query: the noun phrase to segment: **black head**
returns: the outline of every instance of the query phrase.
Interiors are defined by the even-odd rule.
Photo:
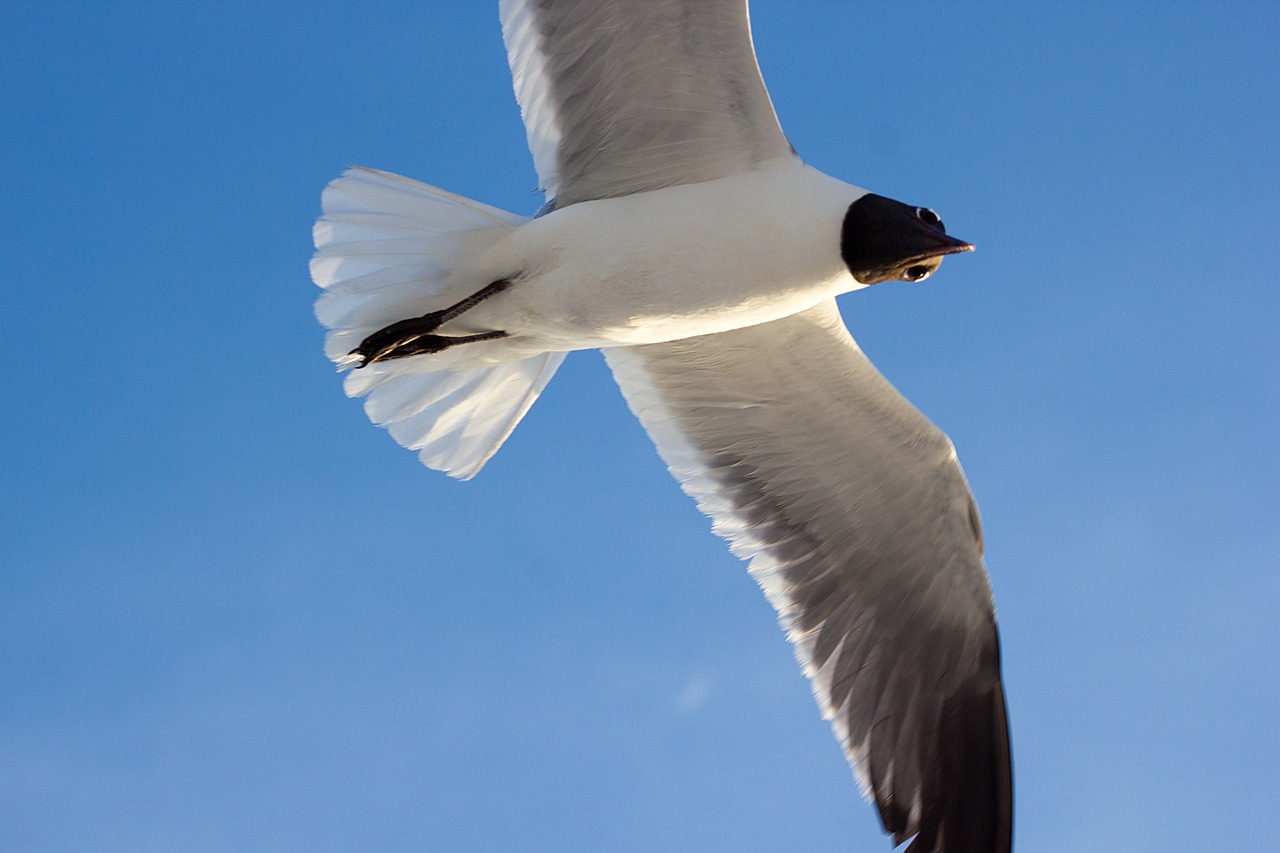
[[[840,245],[842,257],[856,280],[867,285],[890,280],[921,281],[935,271],[945,255],[973,250],[975,246],[946,235],[942,220],[929,208],[914,207],[869,192],[853,203],[845,214]]]

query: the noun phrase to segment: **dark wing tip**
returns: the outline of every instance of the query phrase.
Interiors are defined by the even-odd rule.
[[[959,694],[948,699],[943,705],[938,734],[938,762],[931,784],[926,782],[920,829],[906,853],[1010,853],[1012,844],[1013,801],[1011,757],[1006,709],[1002,686],[998,680],[989,691]]]

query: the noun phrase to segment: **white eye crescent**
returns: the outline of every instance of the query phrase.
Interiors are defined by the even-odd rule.
[[[933,209],[919,207],[921,208],[916,208],[916,215],[918,219],[927,224],[942,227],[942,223],[940,218]]]

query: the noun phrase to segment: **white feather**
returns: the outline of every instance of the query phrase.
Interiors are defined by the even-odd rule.
[[[342,369],[355,368],[361,358],[350,354],[367,335],[394,322],[448,306],[458,296],[447,291],[449,275],[466,245],[460,235],[521,224],[524,218],[402,176],[355,167],[327,186],[322,198],[324,213],[312,229],[317,251],[311,263],[312,279],[325,290],[315,305],[316,316],[329,331],[325,343],[326,355]],[[449,356],[449,352],[376,363],[348,373],[343,386],[348,396],[367,396],[364,409],[374,423],[386,427],[401,445],[416,450],[424,464],[464,480],[474,476],[508,437],[563,361],[564,353],[543,353],[517,360],[479,367]]]
[[[557,160],[561,131],[548,84],[543,51],[534,11],[530,4],[521,0],[500,0],[500,17],[514,86],[526,131],[528,146],[533,157],[541,185],[548,199],[554,198],[559,188]]]

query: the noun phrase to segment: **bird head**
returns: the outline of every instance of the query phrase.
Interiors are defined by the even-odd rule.
[[[974,250],[973,245],[948,235],[940,218],[932,209],[912,206],[872,193],[867,193],[852,203],[845,214],[841,239],[841,254],[852,275],[861,284],[868,285],[891,280],[922,281],[937,269],[945,255]]]

